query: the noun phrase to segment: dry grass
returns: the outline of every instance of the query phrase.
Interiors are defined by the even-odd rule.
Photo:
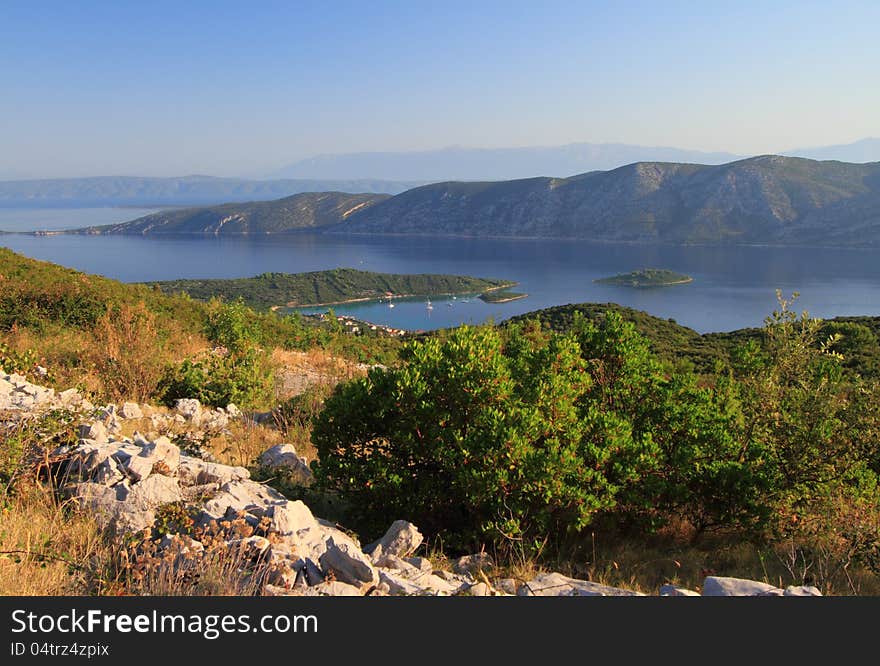
[[[92,518],[86,514],[65,511],[50,493],[35,484],[19,487],[19,492],[12,496],[7,496],[0,523],[0,596],[19,595],[82,595],[91,593],[101,583],[96,578],[96,564],[112,556],[112,552]]]
[[[254,465],[259,455],[267,449],[275,445],[286,441],[283,434],[276,429],[255,423],[247,418],[229,423],[229,435],[220,435],[208,441],[204,447],[209,452],[222,464],[248,467]]]

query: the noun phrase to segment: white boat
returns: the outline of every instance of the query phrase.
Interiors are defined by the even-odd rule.
[[[395,304],[394,303],[389,301],[388,306],[390,308],[394,308],[395,306]]]
[[[426,303],[426,309],[428,310],[432,310],[433,308],[433,306],[430,300],[429,299]]]

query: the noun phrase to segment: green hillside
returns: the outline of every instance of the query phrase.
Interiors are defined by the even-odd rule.
[[[449,294],[480,293],[513,285],[508,281],[441,274],[387,274],[341,268],[332,270],[293,274],[283,273],[265,273],[251,278],[229,279],[193,279],[166,281],[151,283],[166,293],[184,292],[197,299],[206,300],[213,297],[221,297],[228,300],[241,299],[256,310],[265,310],[279,306],[287,307],[332,304],[350,301],[383,298],[390,294],[394,296],[435,296]]]
[[[353,214],[389,197],[389,195],[377,194],[348,194],[339,192],[300,193],[280,200],[241,203],[228,203],[215,206],[179,209],[162,211],[123,223],[76,230],[80,233],[101,234],[209,234],[213,235],[275,233],[337,225],[345,221]]]

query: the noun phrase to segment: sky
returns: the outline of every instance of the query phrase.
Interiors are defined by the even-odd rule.
[[[441,3],[406,1],[243,2],[239,0],[131,2],[0,0],[0,179],[111,175],[257,175],[316,154],[434,149],[451,146],[504,147],[613,142],[754,154],[849,142],[880,134],[880,4],[877,0],[692,2],[451,0]]]

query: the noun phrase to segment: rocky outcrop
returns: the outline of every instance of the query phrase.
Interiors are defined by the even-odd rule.
[[[59,392],[30,383],[22,376],[0,374],[0,401],[4,420],[35,418],[49,409],[64,409],[79,415],[78,440],[50,452],[63,492],[105,528],[120,535],[143,531],[152,547],[171,556],[161,558],[162,565],[188,569],[210,549],[221,547],[241,560],[242,566],[254,572],[264,595],[335,596],[359,595],[574,596],[644,596],[638,592],[544,571],[528,581],[493,577],[493,560],[484,552],[459,557],[448,570],[436,567],[426,557],[414,556],[424,540],[416,525],[397,519],[381,538],[364,547],[354,537],[329,522],[315,517],[305,502],[289,500],[273,488],[251,479],[248,469],[221,464],[185,453],[168,435],[135,433],[122,437],[120,423],[127,420],[160,421],[197,432],[240,415],[233,405],[224,410],[207,410],[195,400],[179,401],[174,414],[164,414],[148,406],[129,403],[96,408],[74,390]],[[704,580],[702,596],[819,596],[819,590],[808,586],[781,588],[755,581],[711,576]],[[304,464],[291,445],[277,445],[260,456],[262,465],[294,471]],[[195,517],[192,533],[174,533],[173,522],[182,512]],[[660,596],[699,596],[698,592],[666,584],[659,591]],[[247,526],[250,533],[242,537],[237,526]]]

